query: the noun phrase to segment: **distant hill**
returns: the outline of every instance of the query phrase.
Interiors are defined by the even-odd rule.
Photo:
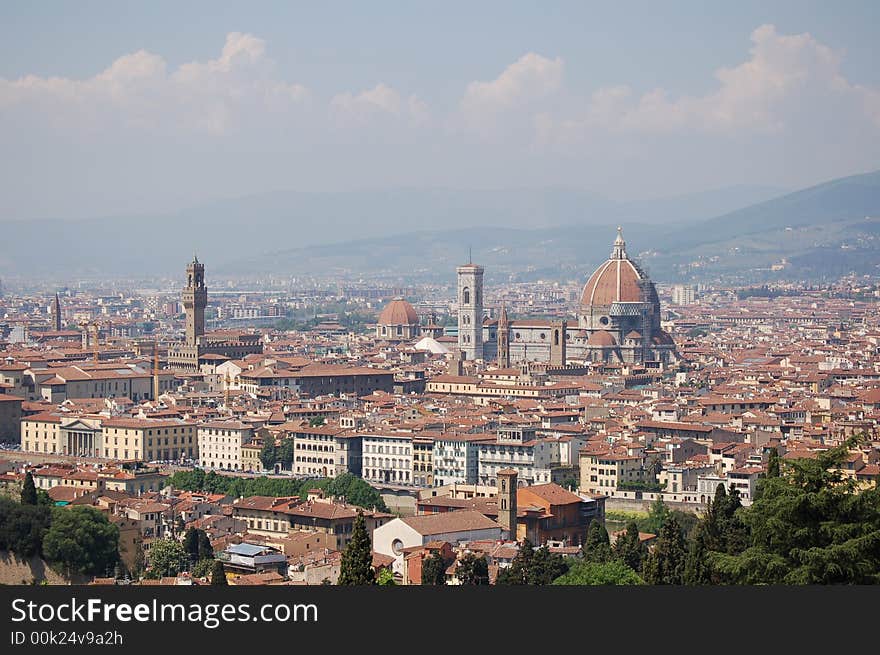
[[[0,246],[0,271],[73,277],[85,274],[106,275],[179,274],[182,264],[197,251],[212,275],[309,275],[348,274],[401,279],[448,280],[471,247],[475,260],[487,265],[487,279],[580,278],[607,257],[617,224],[623,224],[629,252],[638,258],[656,280],[764,280],[782,276],[818,279],[851,271],[876,274],[880,250],[880,171],[843,178],[769,199],[774,189],[753,187],[635,203],[616,203],[585,192],[562,189],[504,191],[406,190],[323,193],[278,192],[207,205],[168,217],[126,217],[68,221],[9,221],[1,224],[5,238]],[[720,214],[694,216],[712,206],[726,207]],[[735,206],[746,195],[761,200],[746,207]]]
[[[122,216],[77,220],[13,220],[0,223],[5,238],[0,243],[0,274],[14,273],[115,274],[175,273],[196,250],[216,272],[227,263],[238,269],[243,260],[251,261],[259,273],[259,255],[284,249],[307,248],[344,241],[390,238],[414,232],[437,232],[486,228],[493,230],[548,230],[562,225],[593,226],[622,223],[665,224],[691,220],[742,207],[780,192],[764,187],[733,187],[684,196],[621,204],[584,191],[569,189],[472,190],[440,189],[308,193],[285,191],[261,194],[194,207],[169,216]],[[468,236],[457,247],[466,249]]]
[[[659,224],[624,222],[629,253],[637,257],[654,279],[667,281],[716,279],[764,281],[782,277],[812,279],[836,277],[849,272],[877,274],[880,260],[880,172],[839,179],[706,220]],[[615,221],[602,224],[576,224],[532,230],[473,228],[468,230],[422,231],[385,238],[353,241],[318,247],[281,249],[228,264],[230,272],[246,272],[260,269],[306,273],[308,268],[343,273],[366,272],[378,275],[449,279],[456,264],[462,263],[466,246],[472,246],[474,259],[487,266],[487,279],[536,279],[542,277],[580,277],[590,273],[608,254],[615,232]]]

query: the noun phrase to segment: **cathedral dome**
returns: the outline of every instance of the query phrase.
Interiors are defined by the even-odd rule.
[[[620,227],[618,233],[611,256],[606,262],[599,266],[589,279],[582,292],[581,301],[581,306],[608,306],[616,302],[644,302],[642,287],[644,275],[627,256]]]
[[[401,297],[396,297],[383,308],[378,320],[379,325],[395,326],[400,325],[419,325],[419,317],[411,304]]]

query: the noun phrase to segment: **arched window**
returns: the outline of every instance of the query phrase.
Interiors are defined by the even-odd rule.
[[[559,330],[554,330],[554,346],[558,346],[560,342],[559,335]]]
[[[462,295],[463,301],[462,299],[463,304],[468,305],[470,304],[470,293],[469,288],[465,287],[463,290],[463,297]]]

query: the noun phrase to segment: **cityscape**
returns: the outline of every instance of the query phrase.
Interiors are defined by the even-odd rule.
[[[69,29],[70,62],[46,61],[9,30],[9,63],[0,65],[0,133],[8,143],[0,206],[0,585],[121,587],[406,586],[577,586],[864,585],[880,583],[880,93],[871,5],[840,16],[817,4],[813,23],[787,8],[736,10],[736,34],[670,44],[611,8],[544,14],[510,7],[510,31],[484,42],[503,6],[475,7],[475,32],[402,8],[396,28],[353,6],[349,18],[377,30],[375,43],[319,8],[276,6],[258,18],[229,7],[164,39],[164,9],[139,8],[113,41],[103,34],[88,48]],[[461,38],[461,51],[440,60],[426,53],[451,37]],[[22,5],[11,21],[34,35],[38,18]]]

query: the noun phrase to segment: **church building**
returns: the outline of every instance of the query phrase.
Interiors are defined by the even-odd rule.
[[[555,366],[584,362],[671,363],[677,359],[674,341],[660,326],[660,302],[655,286],[641,267],[628,256],[622,231],[619,227],[609,259],[599,266],[588,279],[582,291],[577,315],[569,319],[546,320],[540,319],[509,320],[503,307],[497,320],[484,319],[482,307],[483,268],[473,264],[458,267],[459,346],[468,359],[481,358],[485,361],[496,361],[504,368],[518,362],[538,361]],[[482,329],[476,330],[474,324],[478,322]]]

